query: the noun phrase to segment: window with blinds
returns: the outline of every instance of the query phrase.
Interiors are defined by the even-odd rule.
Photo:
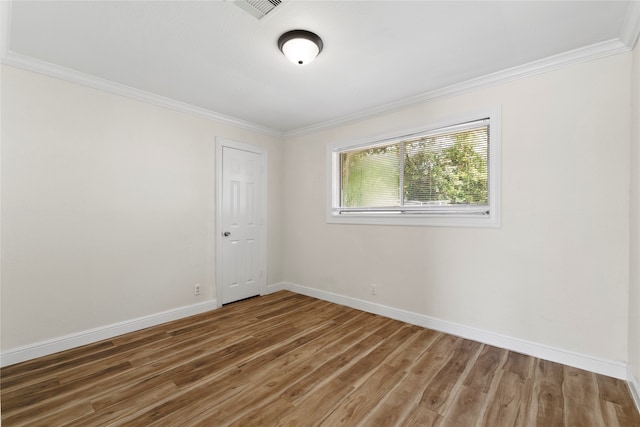
[[[333,173],[333,201],[330,214],[332,218],[370,218],[364,223],[375,223],[371,218],[434,216],[443,217],[490,217],[496,206],[497,186],[492,175],[497,173],[497,156],[493,154],[499,149],[492,127],[492,117],[488,116],[472,120],[376,142],[332,151]],[[448,221],[440,221],[444,226]]]

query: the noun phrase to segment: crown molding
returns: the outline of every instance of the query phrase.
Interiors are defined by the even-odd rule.
[[[629,49],[633,49],[640,35],[640,0],[634,0],[630,2],[627,13],[620,32],[620,39]]]
[[[629,51],[630,47],[618,39],[613,39],[559,54],[525,64],[500,71],[452,85],[362,111],[358,113],[344,116],[303,128],[284,132],[285,137],[299,136],[330,129],[380,115],[392,113],[423,102],[446,96],[456,95],[475,90],[551,71],[565,66],[589,61]]]
[[[631,0],[620,33],[620,37],[507,69],[407,98],[385,104],[356,113],[325,121],[306,127],[285,131],[274,129],[148,92],[22,55],[10,51],[11,1],[0,1],[0,51],[2,63],[101,90],[181,112],[190,114],[262,134],[277,137],[294,137],[331,129],[380,115],[392,113],[423,102],[442,97],[455,95],[551,71],[567,65],[575,64],[625,52],[632,50],[640,35],[640,0]]]
[[[287,131],[281,131],[229,116],[169,98],[161,96],[33,58],[6,50],[10,31],[7,22],[10,15],[10,2],[2,2],[2,63],[8,65],[112,93],[155,105],[205,118],[266,135],[278,137],[288,137],[299,136],[330,129],[369,118],[398,111],[413,105],[441,97],[455,95],[554,70],[567,65],[579,63],[629,51],[630,47],[619,39],[610,40],[549,57],[466,81],[393,102],[335,119],[326,121],[306,127]],[[629,24],[624,27],[629,28],[634,25]],[[631,2],[639,6],[640,2]],[[639,18],[636,25],[640,26]]]
[[[229,125],[269,136],[282,137],[283,133],[280,131],[206,109],[121,84],[33,58],[9,51],[3,53],[1,61],[3,64],[42,74],[59,79],[144,102],[173,110],[216,121]]]
[[[10,50],[11,18],[11,13],[13,1],[9,0],[0,0],[0,63],[45,75],[133,99],[158,106],[212,120],[257,133],[280,138],[284,135],[282,131],[260,125],[234,117],[215,112],[210,110],[141,90],[51,63],[16,53]]]

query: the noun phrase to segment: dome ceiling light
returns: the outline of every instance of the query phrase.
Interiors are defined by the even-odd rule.
[[[320,37],[314,33],[304,30],[293,30],[282,34],[278,40],[278,47],[289,60],[294,63],[300,65],[304,65],[314,60],[323,48],[323,43]]]

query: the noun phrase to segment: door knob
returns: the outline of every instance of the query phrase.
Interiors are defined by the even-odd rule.
[[[230,236],[231,233],[227,231],[226,230],[223,234],[223,236],[227,237]]]

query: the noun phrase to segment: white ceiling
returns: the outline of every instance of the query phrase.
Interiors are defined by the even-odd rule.
[[[3,62],[60,75],[75,75],[75,79],[124,91],[128,88],[142,97],[179,101],[179,105],[266,129],[290,133],[334,123],[394,107],[474,79],[498,76],[497,72],[540,69],[567,60],[578,60],[630,49],[636,39],[640,23],[638,1],[473,1],[469,2],[409,1],[287,1],[260,21],[229,1],[89,1],[75,2],[51,1],[37,2],[13,1],[4,11]],[[301,67],[288,62],[275,46],[279,35],[291,29],[306,29],[317,33],[324,40],[324,50],[314,62]]]

